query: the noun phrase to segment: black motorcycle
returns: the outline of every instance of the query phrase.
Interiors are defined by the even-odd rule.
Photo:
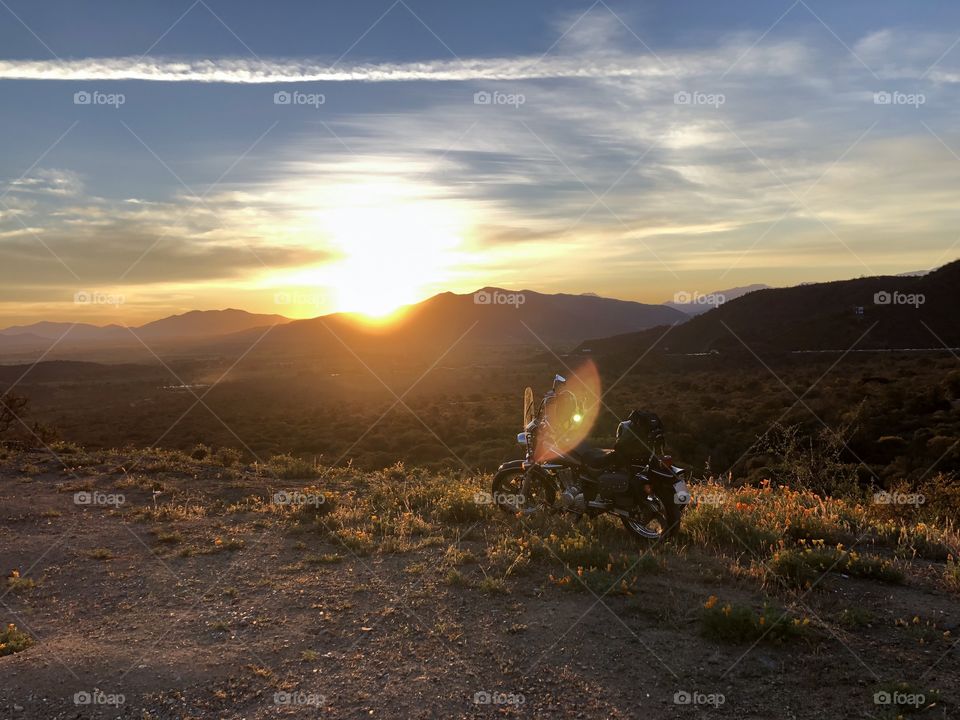
[[[580,442],[567,449],[571,437],[577,437],[584,414],[580,401],[564,387],[566,379],[557,374],[552,388],[535,408],[532,388],[527,387],[524,397],[524,429],[516,439],[525,450],[525,458],[501,464],[494,478],[492,489],[494,501],[501,510],[513,514],[528,514],[547,509],[591,516],[609,513],[620,518],[626,529],[638,538],[651,541],[665,539],[678,530],[683,510],[690,500],[683,469],[674,465],[671,456],[664,454],[664,435],[662,423],[656,414],[636,410],[618,426],[615,447],[611,449],[596,448]]]

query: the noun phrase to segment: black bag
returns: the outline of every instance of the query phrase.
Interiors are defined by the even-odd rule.
[[[620,423],[617,429],[615,449],[619,458],[631,461],[646,461],[652,453],[663,454],[664,435],[663,424],[657,414],[640,410],[635,410],[629,415],[627,420]]]

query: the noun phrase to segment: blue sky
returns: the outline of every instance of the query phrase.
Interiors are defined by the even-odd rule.
[[[133,322],[194,308],[237,307],[304,317],[342,308],[379,312],[445,289],[467,292],[484,285],[602,294],[651,302],[757,282],[779,285],[930,268],[957,257],[956,194],[960,172],[957,90],[960,79],[960,6],[944,2],[433,2],[34,2],[2,0],[0,12],[0,322],[45,319]],[[77,293],[114,302],[76,303]]]

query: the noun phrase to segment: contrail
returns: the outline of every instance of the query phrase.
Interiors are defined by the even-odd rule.
[[[680,66],[668,67],[654,58],[617,56],[609,58],[591,59],[579,57],[541,59],[537,57],[475,59],[405,63],[377,63],[334,66],[317,61],[278,59],[260,61],[240,58],[202,59],[140,58],[136,57],[71,59],[67,60],[0,60],[0,80],[107,81],[133,80],[138,81],[257,84],[297,82],[383,82],[509,80],[600,78],[651,78],[682,75]]]

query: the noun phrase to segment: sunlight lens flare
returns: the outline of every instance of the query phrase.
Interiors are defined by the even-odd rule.
[[[549,460],[570,451],[587,439],[598,417],[601,404],[601,382],[598,370],[594,362],[588,359],[571,373],[565,370],[566,383],[558,391],[556,398],[548,405],[547,418],[552,429],[552,436],[545,442],[538,441],[535,455],[539,461]]]

